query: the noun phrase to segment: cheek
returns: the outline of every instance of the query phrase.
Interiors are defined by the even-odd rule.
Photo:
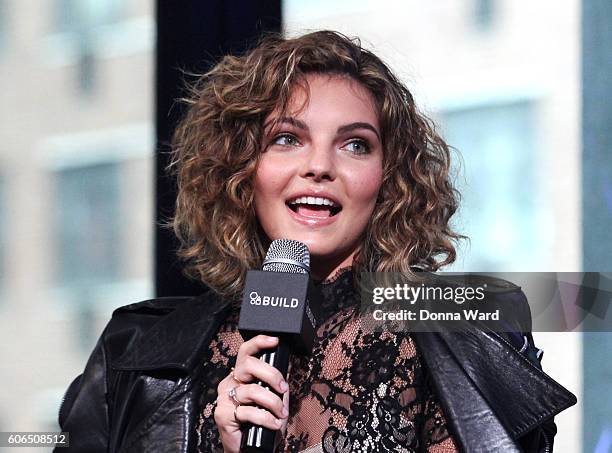
[[[280,170],[279,166],[263,158],[257,169],[254,180],[254,199],[256,212],[259,219],[264,223],[267,218],[270,217],[271,209],[276,207],[276,202],[282,199],[282,193],[287,184],[288,179],[286,173]]]
[[[263,160],[258,167],[255,176],[255,202],[257,206],[266,199],[273,195],[278,184],[277,180],[278,177],[273,170],[270,165],[267,164],[265,160]]]
[[[354,173],[351,179],[351,198],[357,201],[360,209],[372,208],[375,203],[382,184],[382,169],[377,167],[366,172]]]

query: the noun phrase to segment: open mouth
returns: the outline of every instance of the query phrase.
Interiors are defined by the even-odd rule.
[[[287,201],[287,206],[294,212],[304,217],[317,218],[327,218],[335,216],[342,210],[342,206],[336,202],[328,198],[322,197],[301,196]]]

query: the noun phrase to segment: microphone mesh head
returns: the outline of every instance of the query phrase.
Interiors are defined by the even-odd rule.
[[[310,254],[306,245],[299,241],[286,239],[279,239],[273,241],[270,246],[266,255],[262,268],[263,271],[294,273],[309,273],[310,267]]]

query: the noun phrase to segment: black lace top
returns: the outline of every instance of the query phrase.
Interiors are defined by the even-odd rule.
[[[352,274],[347,270],[330,282],[322,284],[324,302],[318,317],[318,330],[312,355],[308,357],[292,356],[287,381],[290,387],[289,417],[284,440],[279,447],[279,452],[418,452],[447,453],[460,451],[447,428],[447,424],[424,365],[409,332],[375,331],[359,313],[359,296],[354,288]],[[212,341],[208,356],[203,364],[205,388],[202,394],[202,409],[198,426],[198,447],[200,452],[222,451],[213,415],[217,384],[227,375],[234,364],[237,351],[243,340],[236,328],[239,313],[234,312],[226,321]]]

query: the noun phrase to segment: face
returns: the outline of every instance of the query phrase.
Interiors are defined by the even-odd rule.
[[[272,113],[266,120],[266,134],[255,178],[255,204],[257,217],[265,233],[271,240],[283,238],[298,240],[306,244],[310,250],[312,272],[323,279],[337,269],[351,264],[374,208],[382,180],[383,154],[378,117],[373,97],[365,87],[348,77],[321,75],[311,75],[306,78],[308,93],[303,89],[295,89],[285,116],[281,118],[278,113]]]

